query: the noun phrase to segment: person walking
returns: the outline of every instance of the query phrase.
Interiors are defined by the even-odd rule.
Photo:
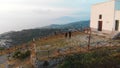
[[[72,36],[72,32],[70,30],[69,32],[69,38],[73,37]]]
[[[68,34],[66,31],[65,36],[66,39],[68,35]]]

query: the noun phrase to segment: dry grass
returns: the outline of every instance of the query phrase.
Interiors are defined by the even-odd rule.
[[[67,38],[65,38],[63,34],[55,35],[56,36],[51,36],[44,38],[36,40],[35,43],[37,46],[37,56],[39,60],[47,60],[54,57],[55,58],[57,58],[61,56],[62,55],[69,55],[77,53],[81,53],[81,51],[83,52],[87,52],[87,48],[85,47],[89,44],[87,43],[88,41],[88,34],[83,33],[79,32],[76,32],[72,33],[73,35],[71,39]],[[91,41],[91,46],[94,46],[98,43],[96,42],[101,42],[103,43],[104,41],[108,41],[108,39],[104,37],[93,35],[92,34]],[[25,44],[24,45],[10,48],[9,50],[4,52],[4,54],[8,52],[13,52],[17,50],[19,49],[17,48],[22,48],[26,49]],[[119,43],[120,41],[118,40],[114,41],[111,42],[115,42],[114,45],[117,45],[115,46],[119,45]],[[33,44],[31,43],[33,42],[28,42],[30,43],[26,45],[29,45],[29,48],[34,48],[30,46]],[[29,64],[28,62],[30,61],[27,60],[23,63],[26,64],[25,66],[27,66],[27,62]],[[57,51],[59,49],[61,50],[59,54]],[[48,52],[47,50],[51,51],[49,53],[49,58],[48,56]],[[43,50],[44,51],[39,51],[39,50]]]
[[[83,33],[79,32],[75,32],[71,34],[73,35],[71,39],[63,37],[65,36],[60,34],[61,35],[57,35],[44,38],[40,40],[36,40],[35,42],[37,46],[37,57],[42,60],[44,59],[47,60],[44,58],[48,58],[48,52],[47,50],[51,51],[49,53],[50,58],[51,57],[53,56],[56,57],[54,56],[58,57],[57,50],[60,49],[61,49],[61,54],[59,55],[67,55],[76,53],[80,53],[82,50],[82,52],[86,52],[87,50],[86,46],[88,45],[88,34]],[[97,42],[100,42],[108,40],[109,39],[105,39],[105,38],[100,36],[92,35],[91,42],[91,46],[95,46]]]

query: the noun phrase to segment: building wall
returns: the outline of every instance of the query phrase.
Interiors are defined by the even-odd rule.
[[[115,14],[115,20],[119,20],[119,32],[120,30],[120,10],[118,11],[116,11]]]
[[[107,30],[108,31],[112,31],[114,27],[113,28],[114,23],[113,25],[114,21],[114,13],[115,15],[114,8],[115,10],[114,6],[115,8],[114,3],[116,2],[112,1],[108,1],[110,2],[107,2],[96,4],[92,6],[91,15],[91,19],[90,23],[91,21],[90,26],[91,28],[98,29],[98,21],[100,21],[99,16],[101,13],[102,17],[101,21],[103,21],[103,24],[102,27],[103,25],[102,29],[106,31]]]

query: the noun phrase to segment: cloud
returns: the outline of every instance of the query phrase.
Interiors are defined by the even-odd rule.
[[[97,0],[89,0],[91,1],[85,0],[73,0],[75,1],[71,0],[0,0],[0,33],[3,32],[4,32],[12,30],[18,30],[32,28],[39,27],[47,25],[54,23],[59,23],[59,25],[62,21],[63,23],[79,20],[84,20],[89,19],[90,9],[90,5],[92,5],[92,4],[100,1]],[[105,1],[103,0],[102,0],[101,1]]]
[[[58,18],[64,15],[68,15],[73,12],[74,9],[70,8],[59,7],[59,8],[55,6],[50,6],[49,4],[55,3],[59,1],[57,0],[49,0],[51,1],[47,0],[0,0],[0,28],[3,28],[1,29],[0,30],[0,32],[4,32],[12,30],[19,30],[27,28],[32,28],[44,26],[50,24],[52,24],[54,22],[53,19]]]

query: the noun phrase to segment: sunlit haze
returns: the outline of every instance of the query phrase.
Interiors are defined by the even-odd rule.
[[[86,20],[89,20],[90,16],[90,11],[91,5],[97,3],[107,1],[105,0],[0,0],[0,33],[3,33],[8,31],[19,30],[33,28],[45,26],[51,24],[65,24],[70,22]]]

